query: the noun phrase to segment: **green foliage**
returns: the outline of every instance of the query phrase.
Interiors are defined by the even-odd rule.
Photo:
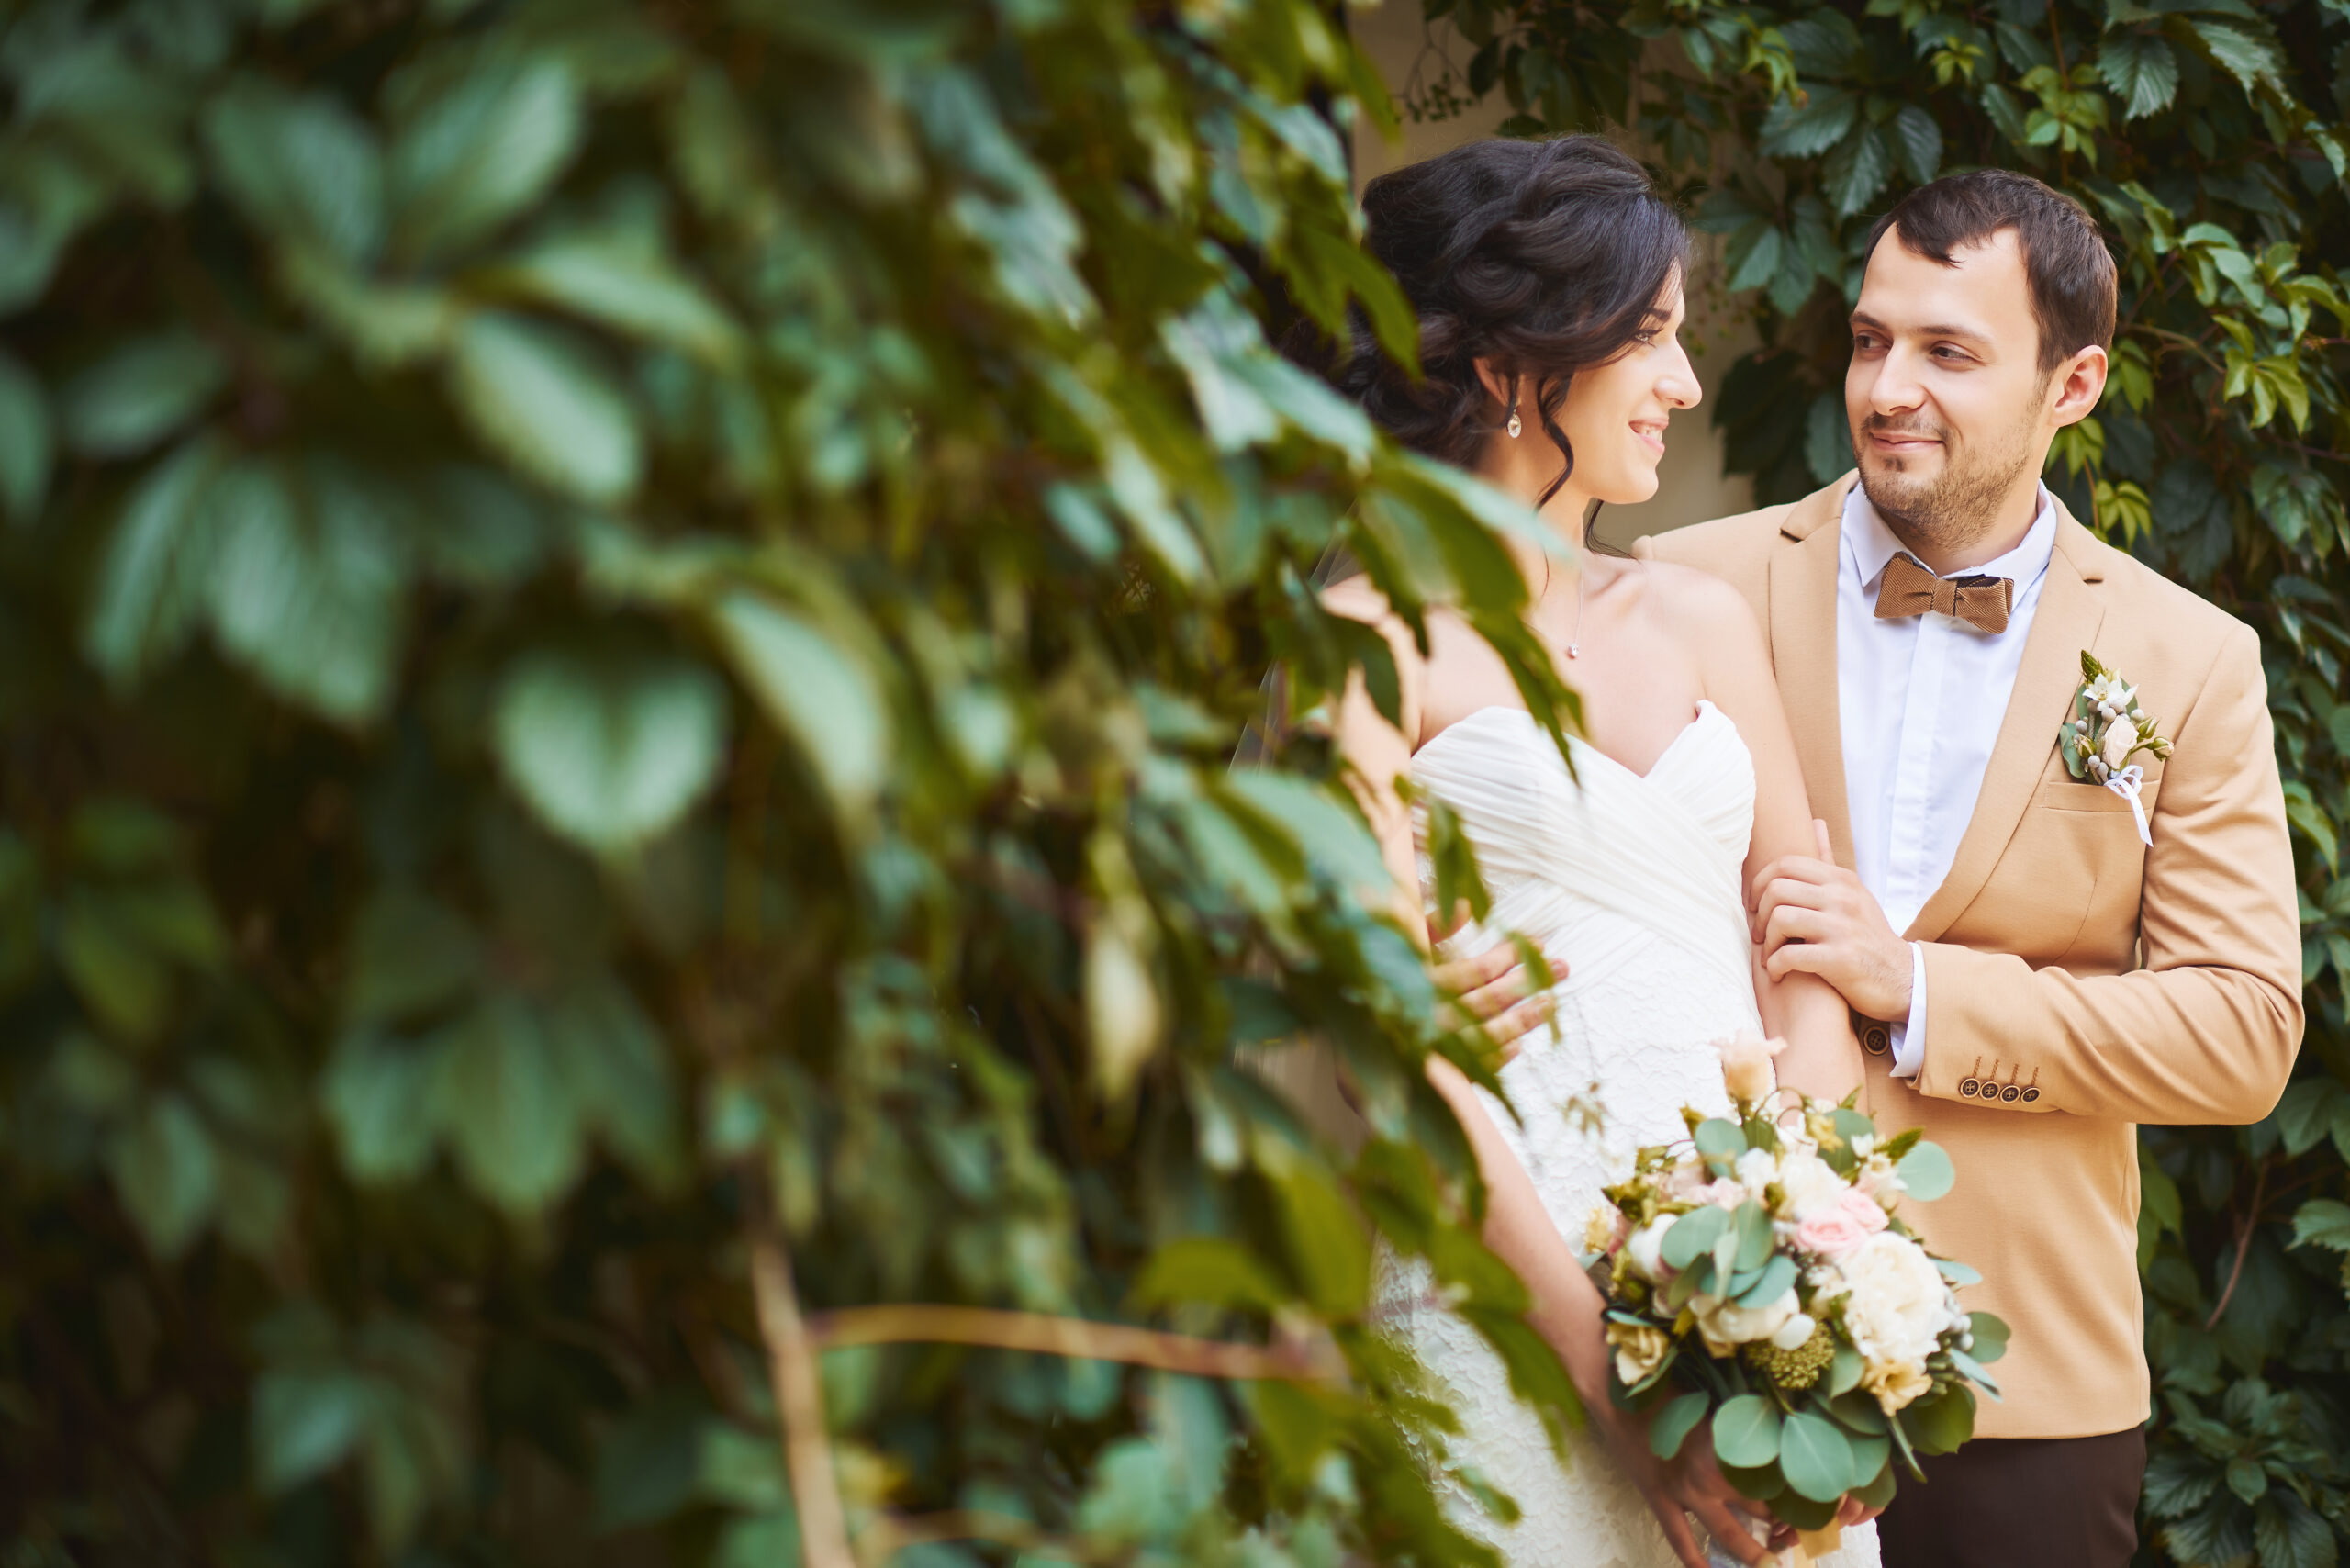
[[[1688,195],[1698,227],[1721,237],[1724,280],[1763,342],[1709,390],[1732,470],[1753,476],[1761,501],[1792,499],[1851,466],[1841,398],[1850,308],[1869,226],[1901,191],[1942,173],[1984,163],[2027,170],[2077,196],[2102,223],[2121,269],[2120,329],[2104,403],[2056,442],[2046,481],[2105,536],[2247,620],[2261,633],[2302,889],[2309,1027],[2300,1078],[2275,1115],[2250,1130],[2146,1129],[2141,1234],[2158,1398],[2148,1523],[2174,1561],[2188,1564],[2332,1562],[2350,1518],[2333,1487],[2350,1439],[2350,1318],[2337,1271],[2350,1086],[2350,889],[2336,853],[2350,810],[2350,14],[2337,0],[1880,1],[1830,6],[1792,0],[1437,0],[1468,57],[1416,106],[1438,113],[1488,89],[1507,95],[1516,134],[1632,121],[1664,179]]]
[[[1446,601],[1497,639],[1528,692],[1563,698],[1514,618],[1524,592],[1497,540],[1526,519],[1498,496],[1393,449],[1355,409],[1266,347],[1294,308],[1330,326],[1359,305],[1408,359],[1411,317],[1360,247],[1337,118],[1390,110],[1344,35],[1314,0],[1173,7],[1101,1],[8,0],[0,15],[0,1558],[13,1563],[789,1562],[821,1524],[782,1459],[777,1388],[822,1401],[847,1524],[867,1561],[1154,1560],[1476,1562],[1430,1484],[1450,1420],[1372,1321],[1373,1237],[1422,1255],[1554,1418],[1573,1413],[1563,1370],[1523,1321],[1524,1287],[1477,1242],[1474,1167],[1422,1070],[1432,1050],[1492,1083],[1474,1042],[1439,1034],[1427,971],[1374,898],[1387,872],[1311,727],[1234,773],[1270,666],[1308,712],[1361,664],[1391,704],[1395,683],[1376,636],[1321,610],[1309,573],[1334,546],[1359,557],[1407,619]],[[1236,1347],[1316,1346],[1342,1375],[1230,1383],[1133,1364],[1082,1321],[1124,1319]],[[1350,1155],[1326,1145],[1240,1053],[1312,1031],[1355,1079],[1371,1136]],[[916,1328],[850,1344],[863,1307],[985,1308],[1058,1326],[1070,1356]],[[790,1264],[812,1353],[754,1308],[754,1260]],[[1452,843],[1446,890],[1479,901],[1473,857]]]

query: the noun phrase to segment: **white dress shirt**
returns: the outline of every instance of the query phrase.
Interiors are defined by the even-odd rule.
[[[1971,817],[2009,703],[2053,552],[2057,514],[2043,487],[2036,519],[2020,544],[2005,555],[1961,574],[2009,577],[2014,583],[2008,628],[1996,635],[1932,610],[1915,617],[1879,620],[1874,610],[1883,571],[1902,547],[1856,482],[1844,502],[1839,558],[1837,643],[1840,722],[1856,872],[1897,932],[1906,930],[1947,875]],[[1926,1010],[1923,947],[1912,943],[1913,993],[1908,1020],[1890,1028],[1894,1076],[1913,1078],[1922,1064]]]

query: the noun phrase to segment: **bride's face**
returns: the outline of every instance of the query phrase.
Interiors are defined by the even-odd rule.
[[[1678,336],[1686,310],[1678,269],[1657,297],[1639,337],[1613,361],[1573,376],[1557,419],[1573,454],[1572,489],[1610,505],[1647,501],[1658,489],[1657,466],[1664,453],[1667,425],[1673,410],[1696,407],[1703,394]]]

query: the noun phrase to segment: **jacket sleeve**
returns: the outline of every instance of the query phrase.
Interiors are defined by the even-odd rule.
[[[2226,640],[2166,759],[2152,817],[2140,900],[2140,969],[2116,975],[2077,976],[2054,966],[2034,969],[2023,958],[1945,943],[1925,944],[1926,1001],[1925,1062],[1914,1083],[1919,1092],[1975,1106],[2048,1111],[2149,1124],[2231,1124],[2256,1122],[2277,1104],[2290,1074],[2303,1028],[2298,893],[2256,633],[2239,624]],[[2037,1087],[2037,1096],[1994,1101],[1959,1094],[1975,1061],[1996,1057],[2015,1067],[2014,1081]]]

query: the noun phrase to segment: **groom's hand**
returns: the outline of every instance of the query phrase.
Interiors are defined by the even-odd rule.
[[[1910,946],[1893,931],[1876,901],[1853,872],[1836,866],[1826,823],[1815,820],[1818,856],[1785,856],[1765,866],[1754,878],[1749,899],[1751,938],[1762,946],[1766,971],[1774,980],[1792,973],[1812,973],[1828,981],[1852,1007],[1867,1017],[1898,1022],[1908,1015],[1913,985]]]

